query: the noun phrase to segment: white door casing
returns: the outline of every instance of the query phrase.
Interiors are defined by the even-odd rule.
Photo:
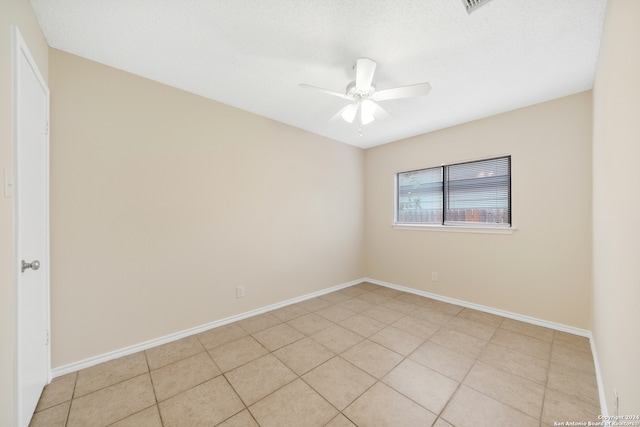
[[[15,397],[17,422],[19,426],[27,427],[44,387],[50,380],[50,351],[49,340],[50,321],[49,225],[49,90],[17,27],[12,25],[13,100],[14,202],[14,272],[16,291],[16,357],[15,361],[16,389]],[[23,261],[30,265],[27,269],[22,268]],[[34,261],[39,261],[39,268],[35,265]]]

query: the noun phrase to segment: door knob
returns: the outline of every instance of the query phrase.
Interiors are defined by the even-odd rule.
[[[38,270],[40,267],[40,262],[37,260],[32,261],[34,262],[28,263],[26,261],[22,260],[22,265],[21,269],[23,274],[25,270],[30,268],[33,270]]]

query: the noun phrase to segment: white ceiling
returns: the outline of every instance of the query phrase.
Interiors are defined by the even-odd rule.
[[[590,89],[593,83],[607,0],[493,0],[468,15],[462,0],[132,0],[31,0],[49,46],[362,148],[374,146]],[[426,81],[434,88],[424,97],[380,102],[394,117],[364,126],[339,121],[327,122],[347,101],[298,87],[300,82],[340,92],[354,79],[353,65],[359,57],[368,57],[378,62],[374,82],[379,90]]]

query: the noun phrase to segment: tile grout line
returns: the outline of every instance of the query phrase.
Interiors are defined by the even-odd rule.
[[[71,411],[71,408],[73,403],[75,392],[76,387],[79,375],[79,371],[75,373],[75,378],[72,391],[71,396],[69,403],[69,408],[68,408],[66,417],[65,422],[65,427],[69,426],[68,425],[69,420]]]
[[[226,373],[222,372],[220,376],[222,376],[233,391],[238,397],[244,408],[235,413],[231,415],[227,418],[216,424],[217,425],[218,425],[225,422],[245,410],[251,414],[251,411],[250,411],[248,406],[242,398],[238,392],[233,385],[226,376]]]
[[[263,397],[256,402],[253,403],[255,404],[280,390],[293,382],[297,379],[299,379],[317,393],[320,397],[337,410],[338,414],[336,417],[341,414],[346,417],[347,416],[343,414],[343,411],[338,408],[330,402],[317,390],[303,378],[303,376],[312,371],[334,359],[338,357],[353,366],[360,371],[361,371],[374,378],[376,380],[375,381],[371,386],[366,389],[355,398],[351,401],[347,407],[349,406],[376,384],[381,381],[381,380],[374,377],[372,375],[358,367],[354,365],[349,361],[341,357],[341,353],[335,353],[331,358],[314,367],[308,371],[301,375],[294,372],[295,375],[296,373],[296,379],[293,380],[283,385],[282,386]],[[305,336],[293,342],[272,351],[268,354],[272,354],[279,349],[285,347],[301,340],[305,338],[309,338],[311,339],[315,342],[322,346],[322,344],[317,342],[318,341],[313,340],[310,335],[309,336]],[[332,304],[331,305],[318,310],[316,311],[320,311],[323,310],[332,306],[340,305],[340,302],[342,302],[356,297],[350,297],[345,299],[338,302],[334,302],[328,301]],[[341,326],[339,322],[336,322],[323,316],[320,316],[323,318],[331,322],[335,326],[343,327],[345,326]],[[360,313],[354,313],[354,314],[350,316],[346,319],[342,319],[341,321],[347,320],[347,319],[355,316],[359,314]],[[368,337],[363,337],[363,340],[359,341],[358,343],[354,344],[354,346],[368,339]],[[405,360],[406,358],[407,357],[403,356],[403,360],[394,366],[391,370],[395,368],[398,364]],[[243,403],[245,403],[246,409],[251,413],[248,406],[246,406],[246,404],[243,400]],[[283,363],[276,355],[273,356],[278,360]],[[236,393],[237,394],[238,394],[236,389],[232,387]],[[385,324],[387,328],[388,327],[391,326]],[[285,322],[280,319],[283,323],[287,323]],[[388,349],[392,352],[394,350]],[[264,330],[268,329],[269,328],[265,328]],[[259,330],[255,333],[260,332]],[[328,300],[324,299],[322,299],[326,301]],[[344,328],[348,330],[350,329],[346,328]],[[252,362],[248,362],[246,363],[250,363]],[[360,334],[355,333],[358,335]],[[350,331],[353,332],[355,331]]]
[[[156,402],[154,406],[155,406],[158,413],[158,415],[160,419],[161,426],[164,427],[164,421],[162,417],[162,415],[159,408],[159,401],[157,397],[156,388],[154,384],[153,378],[151,374],[151,369],[149,363],[147,354],[146,349],[144,352],[145,360],[147,367],[148,372],[154,396]]]
[[[207,353],[208,358],[220,372],[217,376],[223,376],[226,382],[240,399],[243,405],[243,409],[231,415],[217,424],[222,423],[246,410],[255,422],[259,425],[257,420],[243,399],[238,393],[227,377],[227,373],[268,355],[272,356],[295,374],[295,378],[254,402],[253,405],[257,403],[286,387],[298,379],[308,386],[332,407],[336,409],[338,413],[332,420],[340,415],[350,420],[343,412],[330,402],[309,383],[302,377],[337,357],[375,379],[372,385],[353,398],[344,408],[346,410],[378,383],[390,388],[405,398],[431,413],[435,414],[431,410],[422,405],[400,391],[387,384],[382,380],[400,365],[408,360],[445,377],[458,382],[457,386],[436,416],[435,423],[439,419],[446,421],[442,416],[447,409],[463,385],[507,407],[530,417],[528,414],[479,390],[464,383],[474,368],[478,366],[478,362],[485,363],[481,359],[487,348],[491,344],[515,353],[546,361],[546,372],[544,385],[518,374],[511,372],[489,363],[486,365],[504,372],[543,386],[542,403],[539,415],[539,425],[542,426],[549,381],[552,354],[557,343],[558,331],[541,326],[541,328],[553,330],[553,334],[551,339],[548,358],[544,359],[532,354],[492,341],[500,329],[526,338],[548,342],[532,333],[528,333],[504,327],[505,316],[496,316],[501,318],[498,324],[494,325],[484,321],[468,318],[463,314],[467,308],[463,307],[456,313],[452,314],[438,304],[428,304],[432,301],[425,297],[425,303],[420,305],[404,301],[406,293],[400,293],[391,296],[383,292],[364,290],[356,295],[343,293],[344,289],[335,292],[341,292],[347,298],[322,298],[327,295],[318,296],[318,299],[329,304],[319,309],[312,311],[302,306],[303,301],[299,307],[306,311],[291,317],[286,316],[286,321],[272,312],[278,309],[256,315],[255,317],[265,314],[270,314],[278,322],[251,332],[246,328],[255,329],[248,324],[243,326],[239,321],[235,322],[246,335],[212,348],[215,348],[246,337],[251,337],[266,353],[251,361],[246,362],[225,372],[218,366],[209,349],[204,345],[200,334],[194,334],[202,349],[196,355],[203,351]],[[410,358],[414,354],[427,342],[449,351],[464,355],[458,351],[441,345],[431,340],[437,333],[445,328],[469,337],[474,338],[483,342],[482,346],[477,356],[473,358],[473,362],[460,381]],[[342,328],[362,338],[356,343],[339,353],[332,352],[333,356],[316,366],[300,374],[294,371],[282,360],[277,356],[275,352],[305,339],[309,339],[324,348],[324,345],[316,340],[311,336],[331,327],[337,327]],[[302,334],[300,338],[271,350],[267,348],[254,335],[276,326],[285,325],[294,320],[311,314],[315,314],[332,325],[309,334],[289,325]],[[363,342],[369,342],[377,345],[384,349],[399,355],[401,359],[379,378],[370,374],[343,357],[342,354]],[[394,350],[389,341],[384,344],[374,341],[370,338],[389,328],[394,328],[395,323],[408,318],[412,318],[438,328],[426,338],[414,335],[403,329],[398,329],[419,339],[419,344],[405,355]],[[381,322],[363,313],[376,308],[383,308],[400,316],[389,323],[382,322],[382,328],[366,337],[340,323],[357,316],[364,317],[369,320]],[[457,318],[464,319],[468,321],[494,328],[492,334],[486,339],[449,327],[450,323]],[[75,377],[64,426],[68,426],[74,401],[80,398],[140,376],[145,375],[145,373],[128,378],[90,392],[82,396],[76,396],[77,386],[81,371],[76,371]],[[433,323],[428,320],[413,316],[420,309],[426,309],[430,311],[450,316],[444,323],[440,324]],[[143,349],[147,369],[146,373],[149,377],[154,394],[155,404],[161,424],[165,426],[159,408],[159,402],[148,359],[147,351]],[[343,305],[346,301],[358,299],[373,305],[371,307],[361,311],[354,311]],[[352,314],[343,319],[340,315],[327,317],[317,314],[320,311],[330,309],[334,307],[346,310]],[[398,305],[391,307],[385,305],[394,301],[415,305],[413,308],[409,307],[404,308]],[[187,359],[195,355],[190,355],[174,360],[160,368],[163,368]],[[212,379],[211,378],[189,387],[188,391]],[[128,415],[122,420],[148,409],[148,407],[136,412]],[[590,404],[579,396],[574,398],[583,403]],[[375,294],[376,298],[371,297],[363,299],[359,297]]]
[[[462,387],[464,382],[478,361],[482,353],[478,357],[474,358],[474,362],[467,371],[463,378],[459,381],[458,386],[454,392],[451,395],[447,402],[442,409],[438,415],[438,418],[442,417],[447,423],[451,424],[447,419],[442,416],[446,410],[450,405],[455,396]],[[484,351],[490,340],[490,338],[485,345],[482,351]],[[498,325],[492,335],[492,338],[499,327]],[[457,314],[459,314],[464,310],[462,310]]]
[[[354,402],[359,398],[371,388],[379,381],[369,374],[360,368],[354,365],[349,361],[341,357],[340,354],[335,354],[334,356],[317,366],[308,371],[304,374],[297,377],[304,382],[308,386],[312,389],[330,405],[338,411],[338,415],[334,416],[332,419],[343,413],[344,409],[346,409]],[[302,377],[307,374],[325,364],[339,357],[344,361],[355,367],[357,369],[363,372],[372,377],[376,380],[371,386],[367,388],[350,402],[343,410],[340,409],[326,399],[319,390],[318,390],[311,384]]]
[[[478,362],[483,363],[480,359],[481,356],[495,334],[501,326],[499,326],[503,323],[504,319],[502,319],[500,323],[496,327],[491,337],[487,340],[482,341],[486,341],[480,354],[475,358],[473,363],[467,372],[462,380],[458,382],[458,386],[454,392],[451,395],[446,404],[437,416],[437,417],[442,419],[448,422],[445,418],[441,418],[446,409],[450,404],[454,397],[458,392],[463,385],[493,400],[525,415],[525,416],[534,418],[515,407],[514,407],[493,397],[488,395],[482,391],[475,388],[464,383],[464,382]],[[444,327],[460,313],[462,312],[462,310],[452,318],[445,323],[440,328]],[[546,394],[546,385],[545,383],[543,397],[543,401],[541,407],[542,408],[544,404],[544,394]],[[542,422],[542,417],[540,414],[539,423],[540,425]],[[510,374],[510,372],[497,368],[502,371]],[[512,374],[513,375],[526,379],[526,378],[520,376],[515,374]],[[520,335],[526,336],[528,335],[521,334]],[[516,333],[520,332],[510,331]],[[548,375],[548,368],[547,370],[547,377]],[[548,362],[550,364],[550,358]],[[533,382],[537,385],[538,383]],[[530,338],[535,338],[534,336]],[[433,343],[437,345],[437,343]]]
[[[495,329],[494,333],[485,346],[483,353],[488,344],[495,335],[499,329],[510,330],[508,331],[532,338],[537,338],[514,331],[508,329],[502,328],[503,323],[506,318],[503,318],[500,323]],[[490,396],[485,393],[470,386],[466,386],[490,398],[506,405],[513,409],[522,413],[526,416],[531,416],[516,408]],[[547,386],[547,381],[544,383],[542,401],[538,423],[540,426],[542,423],[542,414],[544,406],[544,399],[546,394]],[[498,367],[495,368],[502,371],[519,377],[532,382],[535,384],[539,384],[526,378],[516,374],[511,373]],[[549,359],[547,362],[546,376],[548,377],[549,371],[549,367],[551,355],[549,353]],[[476,360],[474,364],[467,375],[469,374],[477,362],[484,363],[479,359],[482,355],[482,353]],[[511,349],[511,350],[527,355],[526,353],[522,353],[517,350]],[[537,356],[529,355],[528,356],[535,357]],[[554,330],[553,336],[555,336],[555,332]],[[504,346],[505,349],[509,347]],[[552,347],[551,345],[550,352],[551,352]],[[500,345],[495,343],[493,344]]]
[[[551,365],[551,361],[553,349],[556,338],[556,330],[553,334],[552,344],[550,350],[549,359],[547,365],[547,369],[544,387],[543,400],[541,407],[540,414],[540,426],[543,427],[543,419],[545,410],[547,394],[548,389],[549,377]]]

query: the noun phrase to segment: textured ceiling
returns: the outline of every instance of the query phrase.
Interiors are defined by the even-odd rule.
[[[590,89],[593,84],[605,10],[606,0],[493,0],[468,15],[462,0],[188,0],[31,0],[49,46],[350,144],[366,148]],[[359,57],[368,57],[378,62],[374,82],[378,90],[427,81],[434,89],[425,97],[380,102],[394,117],[363,126],[339,121],[327,122],[347,101],[299,87],[300,82],[340,92],[354,79],[353,65]]]

